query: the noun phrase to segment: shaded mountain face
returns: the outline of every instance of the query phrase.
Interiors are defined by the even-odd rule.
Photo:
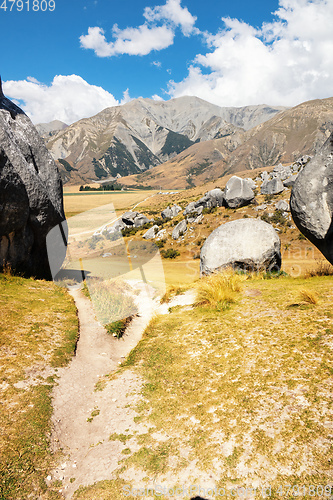
[[[247,131],[238,130],[228,136],[216,138],[195,144],[171,160],[147,172],[121,179],[123,185],[144,185],[169,189],[194,187],[228,174],[233,174],[247,169],[264,168],[281,163],[288,164],[305,155],[314,155],[322,146],[333,129],[333,98],[309,101],[275,115],[269,120]]]
[[[81,120],[64,129],[45,137],[48,148],[55,159],[59,161],[58,165],[64,182],[76,182],[108,181],[133,174],[137,175],[161,165],[200,143],[213,140],[227,139],[225,143],[239,144],[241,135],[250,128],[264,122],[285,108],[263,106],[249,106],[242,108],[221,108],[195,97],[184,97],[166,101],[156,101],[142,98],[131,101],[124,105],[105,109],[93,117]]]

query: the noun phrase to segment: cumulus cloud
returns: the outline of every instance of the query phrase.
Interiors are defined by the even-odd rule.
[[[145,23],[137,27],[128,27],[120,30],[116,24],[112,27],[112,36],[115,41],[107,41],[104,30],[99,27],[88,27],[88,34],[80,36],[80,43],[82,48],[94,50],[97,57],[109,57],[122,54],[135,55],[146,55],[155,50],[161,50],[166,48],[173,44],[175,35],[175,29],[179,26],[185,36],[189,36],[195,30],[194,26],[196,18],[190,14],[187,8],[181,6],[181,0],[167,0],[166,4],[152,8],[148,7],[144,10]],[[161,25],[156,24],[160,21]]]
[[[170,81],[169,93],[173,98],[185,95],[195,95],[222,106],[237,106],[262,103],[292,105],[317,97],[327,97],[332,95],[333,63],[333,40],[332,36],[333,4],[332,0],[280,0],[278,9],[274,14],[274,20],[270,23],[265,23],[258,29],[236,19],[222,18],[224,28],[215,35],[206,33],[205,38],[209,50],[205,53],[197,55],[189,68],[187,77],[181,82]]]
[[[161,50],[172,45],[174,38],[174,32],[168,26],[149,27],[145,24],[135,28],[127,28],[121,31],[116,24],[112,28],[113,36],[117,39],[113,42],[107,42],[104,32],[100,27],[88,27],[88,34],[80,36],[81,47],[94,50],[97,56],[102,57],[108,57],[121,54],[136,55],[147,55],[153,50]]]
[[[179,26],[185,36],[188,36],[195,30],[194,25],[197,18],[190,13],[187,8],[181,6],[181,0],[167,0],[166,4],[161,6],[157,6],[153,8],[146,7],[144,13],[144,17],[150,22],[162,21],[171,22],[175,26]]]
[[[87,83],[84,79],[77,75],[68,75],[70,76],[56,75],[50,86],[45,85],[39,82],[33,77],[29,77],[25,80],[17,81],[7,81],[3,83],[3,91],[6,96],[19,102],[22,108],[34,123],[40,123],[49,122],[56,119],[64,122],[70,124],[82,118],[91,116],[108,107],[114,106],[119,104],[112,94],[100,87]],[[126,91],[122,102],[126,102],[130,99],[127,91]]]

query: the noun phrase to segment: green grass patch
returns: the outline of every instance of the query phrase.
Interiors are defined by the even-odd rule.
[[[52,465],[52,457],[49,450],[50,420],[52,410],[51,401],[51,391],[56,378],[54,369],[67,363],[74,353],[78,334],[78,321],[74,302],[65,289],[60,288],[49,282],[13,277],[7,274],[0,276],[0,288],[1,300],[0,307],[1,329],[0,349],[1,357],[0,377],[1,397],[0,428],[0,499],[12,500],[24,500],[33,494],[35,499],[41,495],[45,498],[59,498],[59,493],[48,491],[45,481],[48,471]]]
[[[145,378],[141,401],[136,408],[138,415],[135,420],[152,429],[143,441],[137,436],[132,437],[140,448],[124,457],[121,463],[122,469],[134,467],[150,476],[168,474],[175,478],[195,462],[198,470],[213,473],[217,483],[224,487],[228,484],[251,485],[253,481],[271,485],[276,492],[279,484],[310,484],[315,469],[316,484],[331,484],[331,444],[329,422],[331,403],[331,381],[333,356],[331,347],[332,331],[329,310],[331,306],[330,292],[332,283],[329,277],[306,280],[282,276],[277,280],[265,280],[260,276],[234,284],[237,301],[221,315],[213,306],[188,310],[172,310],[171,315],[155,317],[146,330],[142,340],[123,363],[121,369],[132,368]],[[317,304],[309,304],[305,309],[289,307],[290,301],[297,300],[305,289],[308,297],[316,296]],[[162,441],[154,438],[155,434],[165,435]]]

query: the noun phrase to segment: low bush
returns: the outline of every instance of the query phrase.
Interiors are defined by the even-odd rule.
[[[333,276],[333,267],[331,263],[326,260],[321,259],[317,261],[317,263],[316,267],[307,271],[305,275],[305,278],[313,277],[318,276]]]
[[[167,250],[163,250],[162,249],[161,254],[163,258],[168,258],[173,259],[180,255],[180,252],[177,250],[170,248]]]

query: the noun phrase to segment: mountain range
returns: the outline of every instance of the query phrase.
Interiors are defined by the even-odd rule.
[[[263,105],[238,108],[220,107],[194,97],[183,97],[165,101],[138,98],[120,106],[108,108],[92,117],[80,120],[68,127],[61,122],[43,125],[43,136],[47,146],[58,163],[64,182],[74,183],[109,182],[115,179],[122,184],[129,186],[138,185],[169,188],[181,188],[192,187],[241,170],[272,166],[280,162],[289,163],[306,154],[312,155],[323,143],[333,127],[333,98],[305,102],[293,108],[273,107]]]
[[[61,129],[57,131],[54,123],[51,131],[43,124],[42,128],[44,139],[54,158],[59,161],[59,167],[65,182],[79,182],[108,181],[113,179],[143,172],[171,160],[180,153],[197,143],[209,140],[228,137],[235,146],[240,144],[244,132],[274,116],[286,108],[263,106],[249,106],[241,108],[223,108],[194,97],[183,97],[166,101],[158,101],[140,98],[119,106],[107,108],[93,117],[83,119],[65,128],[65,124],[58,124]]]

